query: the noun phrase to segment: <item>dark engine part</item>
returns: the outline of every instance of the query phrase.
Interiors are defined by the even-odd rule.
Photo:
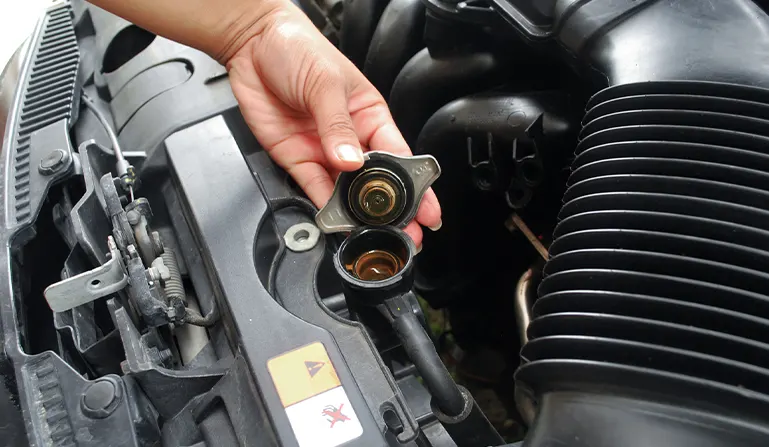
[[[457,445],[478,446],[496,445],[503,442],[467,390],[456,384],[444,365],[431,340],[412,308],[413,263],[416,251],[413,241],[403,231],[390,227],[363,227],[352,232],[342,244],[334,258],[334,266],[342,280],[347,301],[354,312],[362,314],[368,310],[375,310],[388,321],[432,396],[431,405],[434,413]]]
[[[590,104],[561,213],[528,332],[530,340],[521,353],[525,363],[516,375],[523,394],[537,402],[540,414],[530,445],[550,445],[550,439],[578,436],[596,445],[655,445],[761,445],[767,438],[766,426],[744,426],[744,421],[762,417],[766,407],[766,321],[761,317],[768,279],[761,264],[767,255],[762,243],[767,226],[762,223],[766,205],[765,143],[769,123],[742,106],[736,109],[723,105],[750,102],[765,109],[769,91],[729,84],[661,81],[611,87],[595,96]],[[580,427],[591,419],[612,421],[610,429],[586,430],[561,418],[572,411],[580,414]],[[693,109],[689,99],[705,101]],[[664,104],[654,105],[657,97],[666,97]]]
[[[417,156],[408,160],[437,160],[442,174],[432,185],[442,204],[443,228],[425,232],[420,254],[400,230],[419,203],[396,200],[410,189],[401,179],[426,172],[414,165],[341,175],[343,207],[371,197],[378,207],[352,210],[351,226],[334,235],[318,229],[317,211],[258,144],[240,115],[224,68],[202,53],[154,35],[82,1],[58,3],[45,12],[14,80],[4,76],[0,105],[10,104],[3,141],[0,300],[3,349],[0,358],[0,438],[7,445],[220,445],[469,447],[502,445],[615,447],[700,446],[764,446],[769,438],[768,306],[769,282],[762,263],[769,258],[769,89],[766,4],[744,0],[473,0],[296,0],[316,25],[357,65],[388,100],[393,116]],[[335,425],[346,430],[343,438],[328,436]],[[309,419],[323,436],[304,430]],[[317,377],[325,382],[317,390],[308,381]]]
[[[420,51],[407,62],[394,82],[389,98],[389,103],[397,125],[409,143],[413,144],[426,120],[443,105],[452,100],[478,90],[478,84],[485,85],[500,82],[506,77],[505,66],[507,60],[486,52],[472,52],[464,54],[449,55],[438,58],[431,55],[427,48]]]
[[[343,20],[341,28],[339,48],[359,69],[363,69],[371,38],[375,31],[379,19],[388,3],[386,0],[359,1],[357,0],[345,0],[343,4]]]
[[[426,232],[424,238],[426,249],[420,256],[416,281],[419,292],[434,306],[443,307],[449,302],[461,302],[463,297],[481,292],[489,283],[482,278],[499,275],[510,265],[500,261],[504,254],[489,255],[487,246],[466,235],[480,233],[493,240],[505,240],[511,237],[506,229],[498,224],[509,215],[511,203],[517,208],[525,208],[531,201],[538,202],[559,200],[562,193],[559,185],[566,179],[558,172],[565,162],[565,149],[572,144],[574,133],[572,106],[568,97],[557,90],[518,94],[505,92],[476,95],[455,100],[440,108],[424,125],[415,147],[416,153],[432,153],[441,164],[444,175],[435,182],[434,188],[439,197],[452,197],[441,202],[445,226],[438,232]]]
[[[769,25],[767,14],[751,1],[557,2],[553,38],[576,57],[576,61],[610,86],[590,99],[566,194],[528,334],[531,340],[521,352],[524,363],[516,376],[524,408],[533,403],[537,413],[525,446],[548,446],[561,443],[597,446],[709,445],[764,445],[769,434],[765,416],[767,407],[766,322],[762,310],[769,284],[763,265],[767,183],[764,166],[769,128],[767,120],[768,87],[765,31]]]
[[[385,98],[389,97],[392,86],[403,65],[423,47],[423,34],[425,18],[425,7],[421,0],[395,0],[388,3],[381,17],[371,40],[363,68],[363,72],[366,76]]]

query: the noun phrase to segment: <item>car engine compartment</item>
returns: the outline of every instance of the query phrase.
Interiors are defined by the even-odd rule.
[[[155,35],[81,0],[51,5],[19,57],[20,73],[2,75],[4,115],[1,179],[0,330],[0,437],[6,445],[101,446],[504,446],[551,447],[765,446],[769,435],[769,275],[761,263],[769,261],[769,21],[764,3],[744,0],[300,0],[295,2],[383,94],[415,157],[401,158],[370,151],[363,171],[340,175],[336,197],[319,211],[258,144],[239,111],[224,68],[202,52]],[[421,252],[401,230],[430,184],[441,202],[443,227],[426,232]],[[367,196],[382,208],[368,208]]]

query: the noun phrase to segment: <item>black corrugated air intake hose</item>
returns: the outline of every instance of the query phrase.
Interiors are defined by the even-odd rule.
[[[769,89],[769,17],[749,0],[558,1],[555,8],[561,16],[554,38],[608,86],[590,99],[565,198],[528,334],[531,340],[522,350],[523,365],[515,375],[521,407],[536,413],[524,446],[659,447],[671,446],[718,447],[769,446]]]

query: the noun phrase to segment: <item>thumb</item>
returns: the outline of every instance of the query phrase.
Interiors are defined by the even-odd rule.
[[[361,168],[364,161],[359,139],[355,130],[348,108],[347,94],[343,84],[328,84],[316,94],[315,100],[312,104],[311,112],[316,123],[317,129],[325,155],[332,168],[344,171],[350,171]]]

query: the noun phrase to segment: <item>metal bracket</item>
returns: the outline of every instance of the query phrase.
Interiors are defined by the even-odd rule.
[[[323,233],[330,233],[350,231],[365,224],[358,219],[351,210],[350,197],[350,190],[355,179],[369,170],[376,169],[384,169],[395,176],[405,187],[404,196],[398,200],[404,200],[405,204],[403,209],[395,220],[388,224],[401,228],[405,227],[415,216],[424,194],[441,173],[441,169],[437,161],[433,156],[427,155],[404,157],[378,151],[364,153],[364,166],[358,171],[341,173],[336,182],[332,196],[327,204],[317,213],[315,220],[318,227]]]
[[[515,174],[513,178],[510,182],[505,193],[505,198],[509,206],[514,209],[521,209],[527,206],[533,195],[534,188],[538,186],[542,181],[544,170],[543,164],[539,148],[544,137],[544,113],[540,113],[539,115],[526,130],[526,134],[533,144],[533,153],[524,156],[520,156],[519,151],[519,144],[520,140],[515,140],[512,155]]]
[[[55,312],[63,312],[93,301],[97,299],[114,293],[124,288],[128,283],[128,279],[121,255],[112,236],[108,236],[109,260],[104,264],[96,268],[66,279],[48,286],[44,291],[44,295],[51,309]]]

